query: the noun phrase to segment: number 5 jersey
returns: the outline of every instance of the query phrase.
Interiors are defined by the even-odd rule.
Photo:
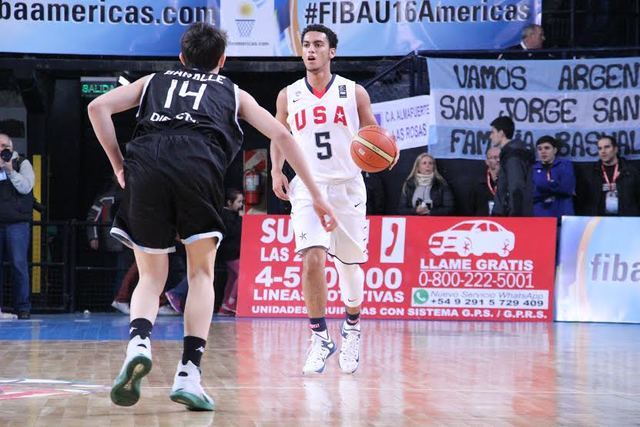
[[[316,181],[320,183],[336,183],[351,179],[362,173],[351,158],[350,151],[351,140],[359,128],[359,120],[354,82],[334,73],[326,88],[320,92],[311,87],[306,78],[302,78],[287,87],[287,106],[288,116],[287,121],[295,140],[300,145]]]

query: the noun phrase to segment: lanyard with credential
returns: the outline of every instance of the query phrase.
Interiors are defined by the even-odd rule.
[[[601,164],[602,174],[603,172],[603,177],[609,189],[611,189],[611,183],[615,184],[616,181],[619,176],[619,172],[618,168],[620,164],[616,163],[612,179],[612,183],[609,179],[604,166],[605,165]]]
[[[492,195],[495,196],[496,194],[497,186],[497,184],[495,188],[492,184],[491,176],[489,170],[487,170],[486,175],[487,182],[487,186]]]

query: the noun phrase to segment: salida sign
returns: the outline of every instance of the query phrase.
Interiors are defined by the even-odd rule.
[[[369,260],[363,267],[365,274],[365,296],[362,311],[366,317],[396,319],[433,319],[517,321],[551,321],[555,254],[555,218],[505,218],[477,219],[442,217],[369,217]],[[264,317],[306,317],[301,280],[302,260],[294,251],[294,235],[288,216],[244,216],[237,315]],[[345,308],[341,302],[337,271],[330,258],[325,269],[328,288],[327,317],[342,317]]]

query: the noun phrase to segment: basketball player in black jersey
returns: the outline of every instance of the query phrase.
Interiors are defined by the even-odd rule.
[[[315,210],[327,230],[335,229],[336,222],[333,212],[315,185],[301,152],[287,129],[258,104],[253,97],[218,73],[225,60],[226,34],[208,24],[196,23],[182,35],[180,61],[185,67],[147,76],[127,86],[117,88],[89,103],[88,112],[94,130],[124,191],[123,200],[111,233],[134,250],[140,278],[131,300],[130,337],[124,364],[112,387],[111,398],[116,405],[131,406],[139,400],[141,379],[150,371],[152,365],[150,335],[158,310],[158,303],[168,272],[168,253],[173,251],[176,235],[186,245],[189,289],[184,316],[184,348],[169,398],[194,410],[213,410],[213,400],[205,393],[200,381],[200,362],[206,343],[214,305],[213,272],[217,246],[223,237],[224,227],[220,216],[224,199],[223,173],[241,147],[242,132],[237,119],[242,118],[277,144],[312,193]],[[134,139],[128,145],[124,159],[119,148],[111,115],[139,105]]]

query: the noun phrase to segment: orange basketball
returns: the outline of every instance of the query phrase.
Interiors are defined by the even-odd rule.
[[[370,125],[360,129],[351,142],[351,156],[356,165],[364,171],[372,173],[379,172],[388,168],[393,162],[398,153],[397,146],[393,137],[389,132],[377,125]]]

